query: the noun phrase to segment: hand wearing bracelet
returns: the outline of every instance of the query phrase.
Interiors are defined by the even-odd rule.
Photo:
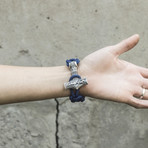
[[[138,43],[139,39],[139,35],[135,35],[115,45],[106,47],[99,50],[85,57],[81,62],[77,63],[79,67],[70,67],[70,71],[66,66],[48,67],[31,67],[0,65],[0,91],[1,89],[0,98],[0,104],[5,104],[17,102],[32,101],[62,97],[66,97],[70,95],[71,102],[84,101],[84,96],[100,99],[104,99],[128,104],[137,108],[148,108],[148,69],[146,68],[140,67],[126,61],[119,59],[119,56],[125,52],[131,49]],[[65,89],[63,84],[69,80],[67,87],[72,90]],[[87,84],[87,80],[89,85],[82,85]]]

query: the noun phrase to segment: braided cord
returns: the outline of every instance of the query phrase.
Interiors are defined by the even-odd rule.
[[[69,68],[69,63],[73,61],[77,61],[76,62],[78,65],[80,61],[81,60],[77,59],[71,58],[73,59],[66,60],[66,64]]]
[[[70,97],[69,97],[72,103],[77,102],[81,102],[85,101],[85,96],[80,95],[79,93],[79,89],[75,90],[74,89],[70,89]],[[70,60],[66,60],[66,63],[69,68],[69,63],[73,61],[75,61],[78,65],[80,61],[79,59],[68,59]],[[75,78],[81,79],[80,75],[76,74],[75,74],[71,76],[69,80],[70,81],[74,79]]]

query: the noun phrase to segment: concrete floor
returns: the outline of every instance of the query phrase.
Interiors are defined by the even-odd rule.
[[[140,0],[91,0],[45,0],[47,1],[39,0],[34,1],[26,0],[6,0],[0,2],[0,63],[10,65],[33,66],[51,66],[64,65],[67,58],[76,57],[81,59],[90,53],[105,46],[112,45],[129,36],[136,33],[140,34],[141,40],[135,48],[122,56],[120,58],[141,66],[148,67],[148,30],[148,10],[148,1]],[[72,104],[67,98],[60,98],[56,100],[54,99],[42,101],[0,106],[0,148],[128,148],[148,148],[148,110],[136,109],[124,104],[87,98],[85,102]]]

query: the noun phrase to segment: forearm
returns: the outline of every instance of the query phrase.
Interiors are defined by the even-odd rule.
[[[69,95],[70,94],[69,90],[65,90],[64,87],[64,82],[68,81],[68,80],[70,76],[70,72],[66,66],[52,67],[28,67],[14,66],[0,65],[0,104],[4,104],[18,102],[31,101],[47,99],[51,98],[64,97]]]

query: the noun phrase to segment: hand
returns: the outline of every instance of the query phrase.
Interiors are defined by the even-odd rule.
[[[142,94],[143,88],[148,89],[148,69],[137,66],[131,63],[125,61],[118,58],[121,54],[131,49],[138,43],[139,39],[139,35],[134,35],[129,38],[113,46],[109,46],[99,50],[85,57],[80,63],[78,71],[82,77],[82,78],[86,77],[88,81],[88,85],[84,86],[80,89],[80,93],[81,91],[82,95],[89,96],[94,98],[103,99],[125,103],[126,103],[137,108],[148,108],[148,91],[146,90],[144,95],[142,99],[139,99]]]

